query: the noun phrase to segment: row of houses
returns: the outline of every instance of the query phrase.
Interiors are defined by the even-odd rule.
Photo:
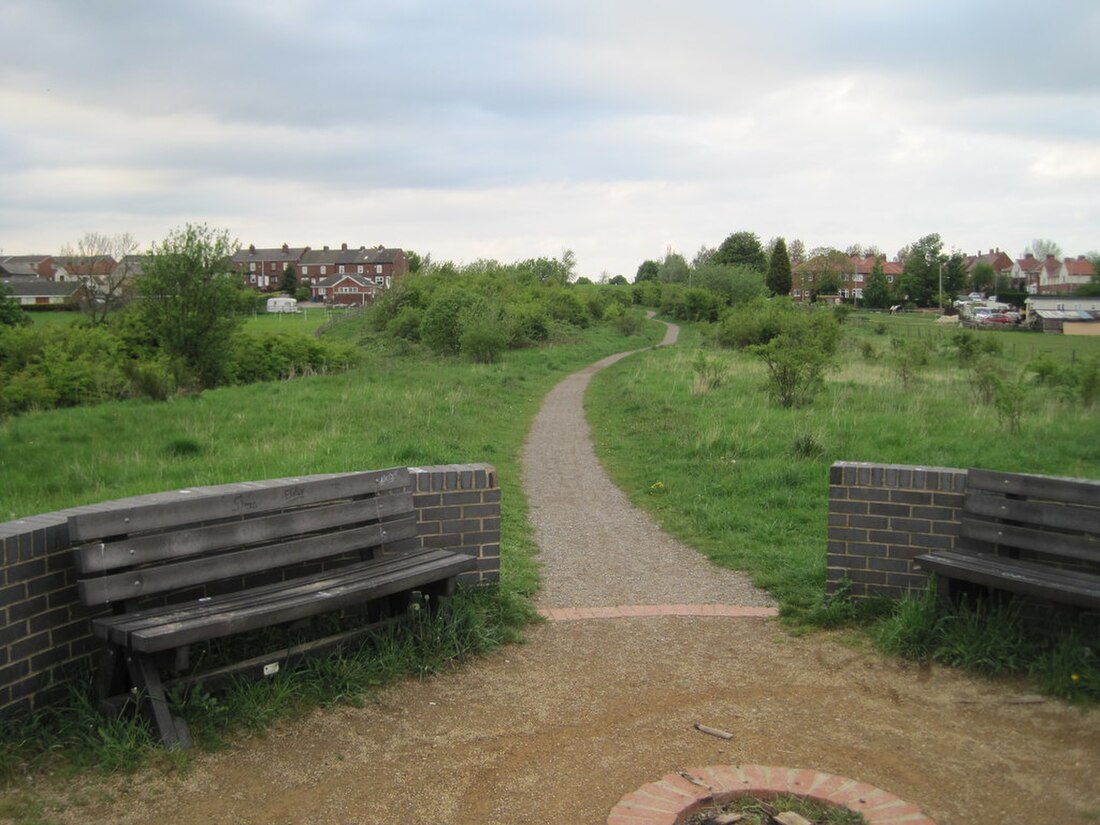
[[[408,263],[403,249],[380,246],[349,248],[346,243],[332,250],[327,246],[315,250],[308,246],[292,248],[287,244],[274,248],[258,248],[253,245],[240,249],[232,256],[231,267],[240,273],[245,284],[265,293],[281,291],[287,271],[292,270],[298,284],[309,289],[312,300],[331,304],[358,305],[369,303],[396,278],[408,272]],[[0,257],[0,281],[12,290],[14,296],[22,305],[35,305],[77,302],[91,290],[112,280],[129,278],[140,272],[142,256],[130,256],[117,260],[109,255],[93,256],[16,255]]]
[[[310,289],[313,300],[332,304],[359,305],[369,303],[396,278],[408,272],[408,263],[403,249],[380,246],[351,248],[344,242],[339,249],[302,247],[292,247],[285,243],[279,248],[258,248],[253,245],[237,250],[232,259],[232,265],[243,274],[246,283],[261,292],[278,292],[288,271],[293,271],[299,285]]]
[[[1014,290],[1034,295],[1067,294],[1089,283],[1095,272],[1092,262],[1083,255],[1058,259],[1053,254],[1040,261],[1030,253],[1016,261],[999,249],[967,256],[966,267],[968,275],[981,263],[988,264],[996,275],[1008,278]],[[820,257],[800,263],[792,272],[792,298],[801,301],[811,300],[818,291],[816,286],[826,275],[843,299],[862,299],[864,290],[877,263],[881,268],[888,284],[893,285],[903,273],[903,264],[896,261],[886,261],[884,256],[848,256],[838,253],[834,256]]]

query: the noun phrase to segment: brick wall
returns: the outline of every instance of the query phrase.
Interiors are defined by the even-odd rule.
[[[874,597],[900,598],[911,592],[923,591],[927,584],[927,573],[913,569],[912,558],[929,550],[952,548],[958,534],[967,476],[966,470],[848,462],[837,462],[830,469],[828,530],[827,591],[832,594],[847,580],[853,598]]]
[[[98,643],[91,634],[89,620],[93,614],[78,603],[76,577],[66,519],[73,513],[132,506],[148,495],[81,507],[0,523],[0,718],[25,714],[48,705],[65,693],[67,679],[89,670]],[[410,546],[447,547],[474,555],[479,561],[477,570],[463,575],[461,583],[468,585],[498,581],[500,570],[500,493],[494,468],[487,463],[411,468],[419,526],[417,538],[409,541]],[[247,485],[227,484],[197,490],[224,492],[247,489]],[[288,485],[302,479],[286,479]]]

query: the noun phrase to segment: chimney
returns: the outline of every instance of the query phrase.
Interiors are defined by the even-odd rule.
[[[1048,253],[1045,258],[1049,261],[1054,261],[1055,257],[1053,253]]]
[[[342,242],[341,249],[343,251],[347,251],[347,244],[345,241],[343,244]]]
[[[282,244],[282,249],[283,253],[287,253],[288,251],[288,244],[284,242],[283,246]]]
[[[326,252],[329,251],[329,247],[328,245],[324,245],[322,250]]]
[[[249,249],[249,255],[254,255],[255,253],[255,248],[254,244],[250,244]]]

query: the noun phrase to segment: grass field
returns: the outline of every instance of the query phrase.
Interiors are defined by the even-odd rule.
[[[627,338],[605,326],[587,330],[573,341],[546,348],[507,352],[498,364],[486,365],[423,356],[367,355],[367,365],[350,373],[218,389],[165,402],[127,401],[23,415],[0,422],[0,450],[6,471],[0,476],[0,521],[135,494],[200,485],[316,473],[440,463],[490,462],[497,466],[506,502],[503,530],[504,552],[522,545],[527,528],[519,481],[519,454],[530,421],[545,394],[559,378],[608,354],[653,344],[664,331],[658,324],[647,324],[642,336]],[[528,591],[535,587],[533,569],[518,552],[515,566],[506,564],[506,574]],[[263,323],[277,327],[279,322],[264,318]]]
[[[1097,409],[1067,404],[1040,388],[1030,390],[1018,433],[1008,432],[995,409],[975,399],[972,377],[949,352],[934,351],[934,342],[923,329],[934,359],[906,389],[889,363],[890,336],[855,329],[822,393],[808,408],[784,409],[769,403],[763,390],[764,371],[755,356],[709,347],[698,330],[685,329],[678,347],[645,353],[597,374],[588,393],[587,408],[599,454],[614,478],[636,503],[652,512],[669,531],[697,547],[720,564],[748,571],[780,600],[783,614],[796,622],[813,621],[824,605],[828,467],[836,460],[886,462],[929,466],[978,467],[1100,479],[1100,416]],[[719,387],[698,393],[694,374],[702,354],[722,375]],[[1019,355],[999,358],[1008,371],[1048,336],[1017,333]],[[869,334],[877,357],[869,362],[863,355],[860,337]],[[1096,353],[1100,340],[1083,340]]]

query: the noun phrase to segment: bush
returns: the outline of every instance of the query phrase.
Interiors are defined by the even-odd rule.
[[[751,351],[762,359],[767,367],[768,377],[766,389],[772,400],[784,407],[796,407],[810,404],[824,385],[824,375],[830,364],[830,355],[823,345],[812,336],[801,336],[788,332],[772,338],[768,343],[751,347]]]
[[[434,353],[455,355],[459,353],[461,346],[461,317],[466,310],[484,300],[481,296],[473,294],[465,288],[456,286],[446,288],[437,292],[431,299],[421,317],[419,333],[421,339]]]
[[[239,332],[233,339],[232,360],[228,370],[235,383],[248,383],[286,379],[298,376],[346,370],[359,362],[358,351],[348,346],[321,341],[299,333],[281,333],[273,335],[257,335]]]

